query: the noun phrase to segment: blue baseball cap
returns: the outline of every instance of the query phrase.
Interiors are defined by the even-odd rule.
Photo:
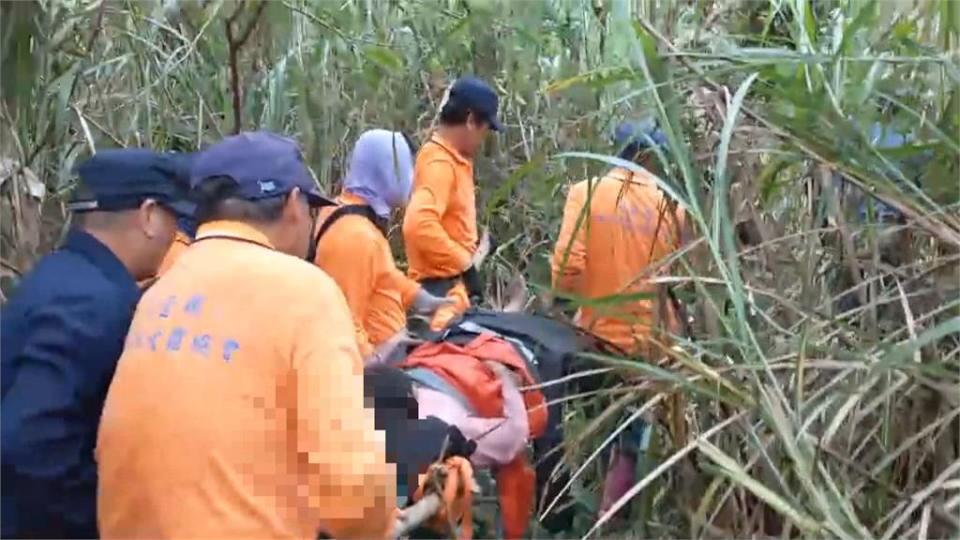
[[[450,89],[449,102],[453,102],[466,107],[476,112],[481,118],[490,124],[491,129],[498,132],[502,131],[502,125],[498,118],[498,97],[492,87],[484,81],[474,77],[467,76],[456,80]]]
[[[305,164],[299,147],[294,140],[266,131],[242,132],[228,137],[206,149],[193,158],[190,174],[190,186],[194,190],[207,179],[228,177],[235,182],[236,188],[231,196],[251,201],[283,196],[298,188],[307,198],[310,206],[325,206],[336,204],[321,193]]]
[[[667,138],[659,128],[654,120],[646,119],[646,120],[622,122],[616,126],[612,137],[615,145],[618,147],[626,148],[630,145],[635,145],[638,151],[654,146],[667,147]]]
[[[193,214],[195,207],[189,200],[188,170],[173,155],[160,153],[147,149],[107,149],[99,152],[76,167],[75,171],[80,180],[78,188],[73,194],[67,208],[74,212],[106,211],[111,212],[135,209],[148,199],[153,199],[179,216]]]

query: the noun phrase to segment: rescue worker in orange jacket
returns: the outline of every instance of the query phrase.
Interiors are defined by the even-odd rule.
[[[684,216],[657,186],[652,168],[658,159],[648,143],[664,143],[662,132],[650,123],[622,123],[616,130],[615,138],[621,150],[620,158],[638,163],[642,170],[637,172],[621,167],[614,168],[598,179],[581,181],[570,188],[566,200],[560,232],[551,261],[553,286],[556,291],[571,294],[586,300],[596,300],[617,295],[647,296],[639,299],[582,306],[575,317],[578,325],[611,342],[629,354],[655,354],[656,346],[650,341],[660,339],[654,329],[659,326],[673,332],[679,331],[679,320],[672,304],[658,300],[658,288],[648,280],[663,272],[652,272],[657,263],[677,250],[681,244]]]
[[[373,412],[365,408],[361,359],[355,343],[349,310],[336,284],[314,265],[310,247],[319,206],[331,203],[320,195],[294,141],[263,132],[234,135],[207,149],[194,164],[191,175],[200,224],[196,241],[144,295],[139,304],[106,401],[97,442],[99,525],[103,538],[318,538],[386,538],[396,514],[395,467],[386,463],[383,434],[374,430]]]
[[[428,315],[449,301],[432,295],[396,268],[386,233],[391,211],[406,204],[410,196],[413,171],[413,146],[402,133],[375,129],[364,132],[357,141],[353,150],[337,206],[322,209],[317,234],[317,251],[315,263],[335,280],[342,290],[353,315],[358,345],[364,358],[387,356],[392,348],[406,336],[406,308],[411,307],[417,312]]]
[[[470,305],[470,297],[479,297],[483,293],[476,267],[489,249],[489,240],[485,235],[478,245],[473,160],[489,131],[501,131],[501,125],[497,117],[498,99],[493,89],[483,81],[465,76],[454,83],[441,107],[438,128],[418,154],[415,165],[413,194],[407,208],[403,225],[403,233],[409,266],[408,275],[421,283],[430,292],[437,295],[446,295],[454,301],[453,305],[439,309],[430,326],[435,330],[440,329]]]

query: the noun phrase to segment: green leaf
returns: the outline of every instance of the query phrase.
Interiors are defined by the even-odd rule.
[[[395,52],[388,48],[377,46],[369,46],[364,49],[364,53],[367,59],[375,63],[382,68],[388,71],[394,72],[403,69],[404,65],[403,59]]]
[[[951,335],[960,335],[960,317],[953,317],[925,331],[917,336],[917,339],[906,342],[891,349],[880,357],[879,366],[887,366],[900,364],[906,361],[912,362],[913,355],[922,348]]]
[[[821,533],[822,528],[819,522],[805,513],[802,508],[794,507],[782,497],[756,480],[740,465],[715,445],[705,440],[700,440],[698,445],[701,452],[719,466],[722,472],[732,481],[748,490],[765,502],[782,515],[789,519],[807,534],[816,536]]]

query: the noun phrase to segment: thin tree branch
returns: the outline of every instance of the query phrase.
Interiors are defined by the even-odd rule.
[[[230,77],[234,122],[233,134],[240,133],[242,124],[241,111],[241,95],[239,65],[239,51],[250,38],[264,11],[267,4],[266,0],[261,0],[252,18],[244,28],[238,39],[234,39],[234,30],[233,25],[239,18],[245,2],[241,1],[234,12],[225,20],[225,30],[228,46]]]

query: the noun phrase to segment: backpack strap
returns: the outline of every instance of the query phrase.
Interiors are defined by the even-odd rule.
[[[320,240],[334,223],[341,218],[350,215],[357,215],[367,218],[386,238],[387,234],[387,225],[386,220],[377,216],[371,207],[367,205],[343,205],[334,210],[321,226],[315,238],[315,242],[319,243]]]

